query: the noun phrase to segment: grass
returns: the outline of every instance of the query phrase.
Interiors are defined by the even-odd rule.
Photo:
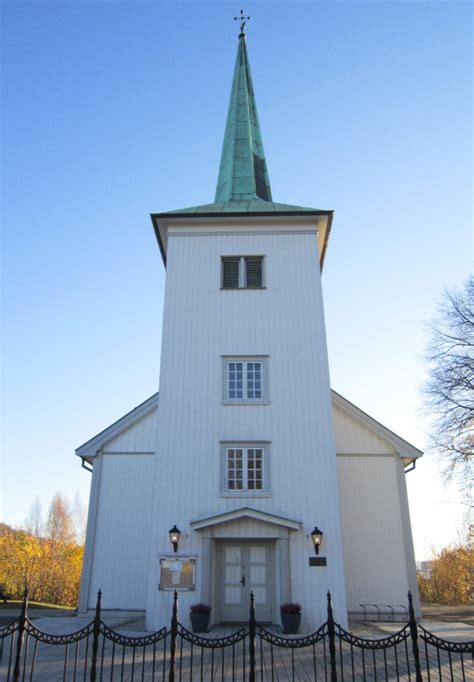
[[[28,604],[28,610],[42,609],[43,610],[51,610],[74,611],[75,607],[44,603],[39,602],[29,601]],[[21,610],[22,600],[9,599],[7,604],[4,604],[2,600],[0,603],[0,613],[2,610],[15,609]]]

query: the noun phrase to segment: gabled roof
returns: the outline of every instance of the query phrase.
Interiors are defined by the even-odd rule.
[[[75,454],[80,457],[89,461],[96,456],[98,452],[107,442],[116,437],[132,426],[138,421],[157,408],[158,404],[158,392],[157,392],[98,434],[77,448]]]
[[[122,433],[158,407],[158,393],[156,393],[108,427],[76,449],[75,454],[80,457],[89,461],[94,458],[102,447],[109,441]],[[389,429],[381,424],[331,388],[332,401],[334,405],[390,443],[404,460],[412,461],[422,456],[423,452],[406,441]]]
[[[366,413],[331,388],[332,400],[333,404],[344,412],[369,429],[376,432],[380,437],[392,444],[399,455],[405,460],[412,461],[422,456],[423,452],[371,417]]]

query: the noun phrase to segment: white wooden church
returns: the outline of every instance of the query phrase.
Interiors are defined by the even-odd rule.
[[[405,475],[422,453],[330,388],[321,285],[321,275],[332,222],[332,211],[273,202],[259,125],[243,26],[240,34],[215,199],[214,203],[151,215],[166,274],[159,391],[75,451],[92,475],[85,558],[80,597],[80,612],[94,607],[98,588],[103,590],[103,608],[146,612],[148,630],[169,623],[173,590],[179,589],[180,620],[186,625],[189,605],[201,601],[212,606],[212,623],[246,621],[251,590],[255,595],[258,621],[280,623],[279,605],[293,600],[302,604],[303,630],[316,629],[326,618],[326,592],[332,591],[336,620],[346,625],[348,614],[362,612],[361,604],[406,605],[408,589],[418,596]]]

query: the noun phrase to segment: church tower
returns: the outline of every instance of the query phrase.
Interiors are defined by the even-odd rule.
[[[155,629],[168,623],[174,586],[179,588],[180,621],[185,623],[191,603],[204,602],[212,606],[212,622],[238,622],[247,620],[250,592],[255,594],[257,619],[262,622],[280,623],[279,605],[291,601],[301,603],[304,629],[316,629],[326,618],[326,592],[332,591],[336,618],[343,625],[347,620],[339,496],[321,282],[321,274],[333,212],[279,203],[273,201],[246,47],[245,25],[242,21],[214,203],[152,215],[153,224],[167,272],[164,309],[156,452],[152,498],[147,611],[147,627]],[[317,556],[311,533],[316,526],[324,532]],[[181,532],[174,546],[170,545],[169,531],[173,526]]]

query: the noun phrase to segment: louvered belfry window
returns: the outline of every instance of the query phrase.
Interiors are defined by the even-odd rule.
[[[239,288],[239,282],[240,258],[222,258],[222,285],[224,289],[233,288]]]
[[[246,257],[245,260],[245,286],[248,288],[262,288],[262,257]]]
[[[222,257],[222,289],[263,288],[263,256],[237,256],[233,257]]]

